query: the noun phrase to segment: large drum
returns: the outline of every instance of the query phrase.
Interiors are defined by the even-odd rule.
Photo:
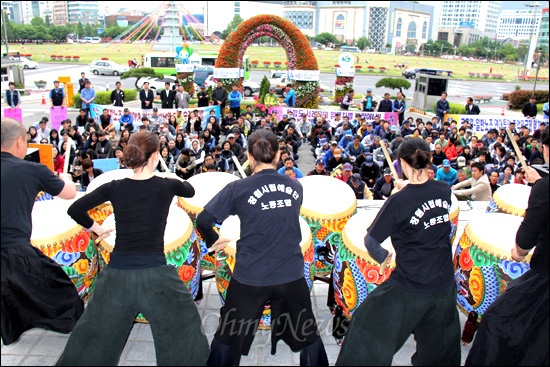
[[[39,192],[35,199],[35,201],[41,201],[52,200],[55,198],[50,194],[46,192],[42,191],[40,192]]]
[[[528,204],[529,198],[531,191],[531,187],[526,185],[510,184],[506,184],[498,188],[493,195],[493,198],[487,208],[487,212],[505,213],[514,215],[524,217]]]
[[[205,243],[201,235],[196,229],[196,218],[203,210],[205,205],[224,188],[228,184],[239,179],[237,176],[228,173],[220,172],[206,172],[191,177],[187,182],[191,184],[195,189],[195,195],[191,198],[178,197],[178,206],[187,212],[193,221],[193,228],[200,244],[202,257],[201,263],[203,269],[213,271],[215,267],[215,259],[209,254]],[[215,226],[219,229],[221,223]]]
[[[106,183],[117,180],[120,180],[131,177],[135,174],[132,169],[118,169],[103,173],[93,180],[91,181],[86,190],[86,193],[89,193]],[[88,213],[97,223],[102,224],[105,219],[111,214],[113,213],[113,206],[109,203],[103,203],[92,209]],[[169,176],[165,173],[155,172],[155,175],[162,177],[166,177]]]
[[[361,210],[348,221],[343,231],[343,241],[337,252],[334,264],[333,276],[334,290],[334,294],[336,302],[342,309],[345,316],[349,319],[355,311],[370,293],[379,285],[388,279],[395,266],[395,252],[391,264],[388,264],[383,274],[379,275],[380,264],[371,257],[364,244],[364,239],[367,233],[367,229],[371,224],[375,218],[379,210],[374,209],[372,210]],[[385,249],[394,251],[389,238],[381,244]]]
[[[484,213],[471,220],[467,225],[456,249],[454,257],[455,277],[458,293],[457,298],[458,306],[467,314],[471,311],[475,311],[481,316],[498,296],[507,289],[509,282],[524,274],[529,268],[529,264],[514,261],[511,257],[511,251],[515,244],[516,233],[523,219],[522,217],[499,213]]]
[[[74,200],[47,200],[35,202],[32,213],[32,221],[33,225],[31,239],[31,244],[59,264],[74,284],[81,298],[85,301],[93,292],[98,269],[98,259],[96,247],[88,231],[77,223],[67,214],[67,210]]]
[[[315,249],[315,264],[314,271],[315,275],[327,275],[331,273],[338,246],[342,243],[342,232],[347,222],[356,211],[356,197],[351,187],[342,181],[329,176],[307,176],[299,180],[303,187],[303,200],[300,212],[301,216],[306,220],[312,233]]]
[[[200,250],[198,242],[193,230],[192,222],[186,213],[181,208],[171,204],[164,234],[164,252],[166,256],[167,264],[172,265],[176,267],[180,278],[185,284],[194,298],[197,295],[200,282]],[[110,236],[105,238],[99,243],[100,257],[103,264],[108,264],[116,242],[116,229]],[[115,214],[113,213],[106,218],[103,225],[106,228],[115,228]],[[141,313],[135,320],[139,322],[147,322]]]
[[[227,245],[223,250],[218,252],[216,256],[216,283],[222,304],[225,304],[226,295],[235,265],[237,249],[237,242],[240,237],[240,220],[238,216],[229,216],[223,223],[220,230],[220,236],[234,240]],[[303,218],[300,218],[300,223],[302,238],[300,245],[304,259],[304,276],[310,290],[312,289],[314,275],[313,270],[314,250],[311,232],[307,223]],[[271,324],[271,312],[268,305],[266,305],[259,326],[260,329],[269,329]]]

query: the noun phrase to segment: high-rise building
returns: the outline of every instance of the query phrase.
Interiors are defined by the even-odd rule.
[[[49,17],[51,22],[52,20],[51,1],[20,1],[23,21],[26,24],[30,24],[31,20],[36,17],[39,17],[45,20],[46,17]]]
[[[436,21],[434,22],[435,28],[454,28],[458,27],[465,28],[472,28],[492,34],[497,34],[498,22],[500,11],[501,1],[440,1],[436,2],[428,1],[420,1],[424,4],[432,4],[435,8]],[[435,38],[433,32],[431,36]]]
[[[23,22],[23,14],[22,10],[21,1],[1,1],[1,7],[4,12],[4,16],[7,16],[10,22],[21,23]]]
[[[497,35],[497,39],[502,40],[509,38],[513,38],[527,40],[531,37],[532,34],[538,34],[541,21],[541,8],[526,8],[528,9],[510,10],[503,10],[500,15],[499,19]]]
[[[81,22],[83,25],[88,23],[93,24],[103,23],[99,13],[99,8],[98,1],[67,1],[67,14],[69,23],[76,23]]]
[[[333,34],[342,42],[352,43],[360,37],[366,37],[371,43],[371,47],[379,50],[390,44],[393,51],[402,49],[409,45],[414,45],[416,50],[430,39],[433,23],[433,6],[406,1],[378,1],[374,2],[354,1],[284,1],[284,17],[292,22],[305,34],[312,37],[325,32]]]
[[[549,44],[549,8],[545,6],[542,10],[541,22],[538,35],[537,44],[537,49],[542,47],[544,51],[548,56]]]
[[[55,25],[59,26],[63,26],[68,22],[67,1],[53,1],[52,8],[52,23]]]

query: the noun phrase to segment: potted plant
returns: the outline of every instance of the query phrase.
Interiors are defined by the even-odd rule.
[[[57,59],[57,55],[52,54],[51,56],[50,54],[50,58],[53,62],[54,61]]]
[[[35,80],[34,83],[39,89],[44,89],[46,87],[47,83],[45,80]]]
[[[274,61],[273,64],[277,70],[278,69],[281,67],[282,63],[281,61]]]
[[[79,61],[80,60],[80,56],[76,55],[77,56],[72,56],[72,59],[75,61]]]
[[[387,70],[387,68],[382,66],[380,67],[379,68],[380,72],[383,73]]]
[[[107,57],[102,57],[101,60],[109,60],[109,58]]]
[[[475,77],[475,73],[473,72],[468,72],[468,76],[471,77]]]
[[[370,65],[367,67],[370,72],[374,72],[375,68],[375,66]]]
[[[263,61],[263,64],[265,68],[269,68],[271,64],[271,61]]]
[[[259,63],[259,61],[257,60],[251,60],[251,62],[250,62],[252,67],[258,67]]]
[[[57,55],[57,60],[60,61],[58,60],[63,60],[63,55]]]
[[[362,66],[360,65],[355,65],[356,72],[360,72],[362,70]]]
[[[66,57],[65,55],[65,60],[68,61],[70,61],[72,58],[72,56],[67,55]]]

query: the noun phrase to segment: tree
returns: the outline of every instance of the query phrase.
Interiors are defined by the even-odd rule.
[[[85,28],[84,26],[85,32],[85,36],[95,36],[96,34],[91,24],[90,23],[86,23]]]
[[[79,38],[83,38],[85,35],[85,31],[84,27],[80,21],[79,21],[76,26],[76,27],[75,31]]]
[[[34,17],[31,21],[31,25],[34,27],[39,27],[41,26],[43,27],[47,24],[44,21],[44,19],[40,17]]]
[[[161,79],[164,78],[164,75],[160,73],[156,73],[153,68],[142,68],[144,67],[140,68],[131,69],[127,71],[121,75],[121,79],[133,78],[137,78],[135,82],[135,87],[136,89],[140,89],[138,85],[139,80],[142,78],[152,77]]]
[[[66,27],[62,26],[52,26],[50,30],[49,31],[52,37],[52,39],[62,41],[66,39],[69,33],[69,32]]]
[[[237,29],[239,25],[243,22],[243,18],[238,14],[236,14],[232,20],[227,26],[225,30],[222,33],[222,37],[220,38],[224,39],[231,33]]]
[[[264,75],[260,85],[259,95],[258,102],[262,104],[264,103],[264,101],[265,95],[269,93],[270,83],[268,78]]]
[[[400,92],[403,93],[402,89],[408,89],[411,87],[411,83],[405,79],[401,78],[383,78],[379,80],[378,80],[375,86],[377,88],[384,88],[382,87],[393,89],[399,89]]]
[[[314,37],[314,41],[315,41],[322,44],[326,46],[330,43],[338,44],[340,43],[336,37],[332,34],[327,32],[323,32]]]
[[[371,46],[371,42],[365,37],[361,37],[357,40],[356,44],[358,48],[362,51],[364,51],[366,48]]]

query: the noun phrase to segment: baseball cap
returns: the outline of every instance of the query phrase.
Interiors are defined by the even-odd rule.
[[[335,140],[331,141],[331,145],[338,145],[337,141],[333,141]]]
[[[128,112],[130,110],[128,108],[124,108],[124,112]]]
[[[462,156],[461,156],[457,158],[457,164],[459,168],[461,168],[465,166],[466,164],[466,158]]]
[[[466,129],[465,132],[473,134],[473,130],[471,129]]]
[[[317,166],[317,164],[321,164],[324,165],[324,163],[323,159],[317,159],[315,163]]]
[[[443,160],[442,165],[444,167],[450,167],[450,161],[448,159],[444,159],[446,160]]]
[[[396,125],[392,125],[390,128],[391,131],[397,131],[397,126]]]
[[[326,138],[323,138],[319,140],[320,145],[324,145],[329,143],[328,142]]]
[[[339,116],[342,114],[340,112],[336,112],[335,115],[335,116]]]
[[[235,138],[234,134],[232,133],[231,133],[227,135],[227,139],[234,138]]]
[[[159,108],[155,107],[154,106],[153,111],[158,111],[158,109]]]
[[[373,166],[373,157],[369,155],[369,156],[366,157],[365,162],[366,166],[371,167]]]
[[[372,92],[372,90],[373,89],[369,88],[368,87],[367,92]]]
[[[203,89],[207,87],[203,84],[204,85],[200,85],[200,89]]]
[[[237,133],[236,132],[240,133],[241,129],[240,131],[240,128],[236,127],[235,126],[232,130],[233,133]]]
[[[361,177],[359,173],[354,173],[351,178],[352,183],[356,184],[357,185],[361,183]]]
[[[404,120],[403,124],[410,124],[411,123],[410,120]]]
[[[273,90],[274,92],[275,88],[273,87],[269,87],[269,90]]]
[[[282,117],[283,118],[288,118],[288,115],[287,114],[283,114]]]
[[[367,126],[373,126],[372,122],[367,122]]]
[[[398,131],[395,135],[396,138],[402,137],[402,134],[399,132]]]
[[[353,136],[353,134],[351,130],[347,130],[346,132],[346,136]]]
[[[391,169],[389,168],[385,168],[383,172],[384,175],[392,175]]]
[[[350,163],[345,163],[343,166],[343,170],[346,171],[351,171],[352,169],[352,167]]]

